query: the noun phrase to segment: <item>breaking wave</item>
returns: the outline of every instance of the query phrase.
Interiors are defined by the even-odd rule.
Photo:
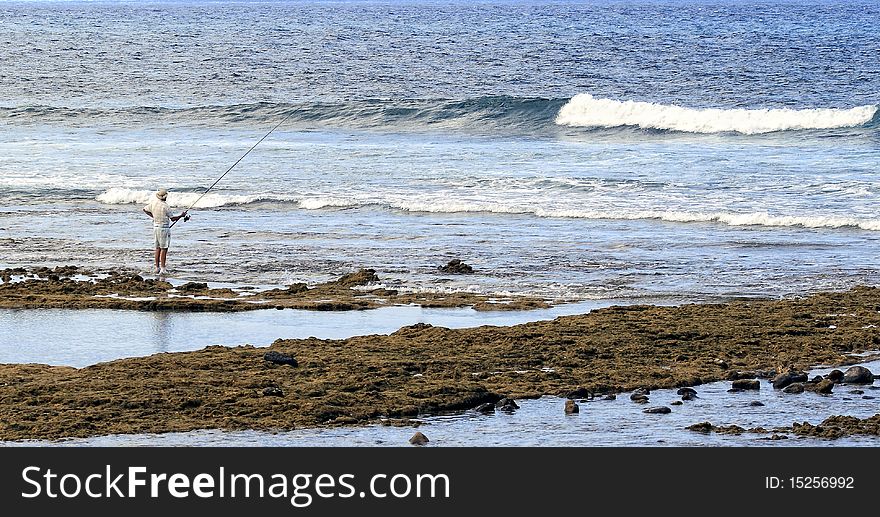
[[[286,198],[261,195],[237,195],[209,193],[198,201],[194,208],[214,208],[231,205],[244,205],[259,202],[283,202],[291,200]],[[155,191],[145,190],[135,190],[113,187],[95,197],[97,201],[106,204],[147,204],[155,193]],[[189,208],[201,196],[201,192],[178,192],[170,191],[166,200],[169,206],[180,208]]]
[[[641,128],[696,133],[739,133],[748,135],[793,130],[828,129],[862,126],[872,121],[878,111],[878,106],[868,105],[847,109],[816,108],[812,109],[694,109],[677,106],[635,101],[619,101],[610,99],[596,98],[589,94],[578,94],[561,108],[556,118],[556,124],[565,126],[595,128],[611,128],[625,126],[632,126]]]

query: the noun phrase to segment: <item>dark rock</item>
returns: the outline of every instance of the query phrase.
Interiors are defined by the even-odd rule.
[[[681,405],[684,403],[680,400],[675,400],[670,403],[670,405],[679,406],[677,405]]]
[[[504,397],[496,403],[496,409],[501,411],[512,412],[520,408],[519,407],[515,400],[510,398]]]
[[[774,434],[770,437],[769,436],[769,440],[775,440],[773,441],[779,440],[788,439],[788,435]]]
[[[417,431],[409,440],[409,444],[420,446],[427,444],[430,440],[422,433]]]
[[[646,396],[650,394],[650,390],[647,388],[642,387],[635,389],[632,393],[632,395],[644,395]]]
[[[682,394],[681,399],[683,401],[689,401],[694,400],[698,398],[695,392],[691,391],[690,392],[686,392]]]
[[[643,413],[652,414],[668,414],[672,412],[671,408],[664,406],[659,406],[657,407],[653,407],[643,410]]]
[[[739,379],[732,382],[732,389],[753,390],[760,390],[760,381],[753,379]]]
[[[842,381],[844,377],[844,373],[840,370],[836,369],[828,373],[825,377],[833,382],[838,383]]]
[[[867,395],[863,395],[862,398],[862,399],[869,400],[873,400],[877,397]]]
[[[749,403],[749,406],[754,407],[758,407],[765,406],[765,404],[759,401],[753,401]]]
[[[835,383],[827,379],[823,379],[816,383],[813,389],[816,392],[822,394],[831,394]]]
[[[689,387],[678,388],[677,393],[679,395],[683,395],[687,394],[696,395],[697,393],[698,392],[694,389]]]
[[[565,414],[574,414],[579,413],[579,406],[572,400],[567,400],[565,404],[565,406],[564,410]]]
[[[184,284],[177,288],[179,292],[180,291],[188,292],[191,291],[203,291],[208,289],[208,284],[206,283],[193,282],[189,282]]]
[[[264,360],[274,364],[285,365],[289,365],[293,367],[299,366],[297,360],[291,356],[274,351],[271,351],[264,354]]]
[[[869,384],[873,383],[874,377],[871,371],[864,367],[860,366],[852,366],[844,372],[844,376],[842,380],[843,383],[854,384]]]
[[[458,259],[453,259],[446,265],[439,268],[440,272],[450,274],[471,274],[474,272],[471,266],[462,262]]]
[[[590,399],[594,398],[594,394],[589,390],[585,388],[580,388],[580,387],[570,392],[566,396],[566,398],[573,399]]]
[[[783,390],[784,393],[793,394],[799,394],[804,392],[804,385],[800,383],[794,383],[785,387]]]
[[[616,400],[616,398],[617,398],[615,394],[607,394],[609,395],[605,395],[601,400],[611,401],[612,400]]]
[[[745,390],[741,388],[731,388],[726,391],[729,393],[737,393],[744,392]]]
[[[686,427],[686,429],[693,431],[707,434],[713,431],[714,425],[709,422],[702,422],[700,423],[694,424]]]
[[[807,374],[802,372],[786,372],[778,375],[772,379],[773,387],[776,389],[782,389],[796,382],[807,382],[808,378]]]
[[[283,390],[277,387],[267,387],[263,389],[263,395],[266,396],[284,396]]]
[[[645,395],[639,394],[632,394],[630,397],[631,400],[637,403],[647,403],[649,402],[649,398]]]
[[[496,408],[494,403],[483,403],[479,405],[475,408],[476,411],[481,413],[488,414],[494,413]]]

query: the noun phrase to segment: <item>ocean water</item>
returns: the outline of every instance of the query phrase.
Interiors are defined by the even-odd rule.
[[[67,264],[146,269],[152,260],[150,222],[139,208],[160,187],[169,188],[171,205],[186,207],[276,123],[288,119],[202,199],[189,222],[174,227],[169,264],[177,279],[266,284],[323,281],[362,266],[375,268],[385,284],[401,289],[528,293],[577,300],[647,298],[698,300],[740,296],[779,296],[879,282],[880,170],[880,4],[864,1],[557,1],[405,2],[2,2],[0,10],[0,266]],[[475,267],[476,274],[460,278],[439,274],[436,267],[458,257]]]

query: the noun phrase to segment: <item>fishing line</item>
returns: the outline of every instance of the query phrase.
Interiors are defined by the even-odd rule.
[[[263,141],[269,136],[289,118],[294,113],[291,111],[267,133],[249,149],[234,163],[215,181],[206,189],[186,211],[190,210],[234,168],[252,151]],[[171,227],[173,227],[180,219],[172,222]]]

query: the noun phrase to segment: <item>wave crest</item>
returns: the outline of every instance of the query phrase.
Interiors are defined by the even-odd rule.
[[[236,195],[209,193],[200,199],[194,208],[213,208],[230,205],[243,205],[258,202],[284,201],[286,200],[262,195]],[[94,199],[105,204],[147,204],[156,191],[146,190],[134,190],[123,188],[113,187],[102,193]],[[179,192],[171,191],[168,195],[167,202],[170,206],[180,208],[189,208],[201,196],[201,192]]]
[[[819,108],[815,109],[694,109],[677,106],[635,101],[618,101],[610,99],[596,98],[589,94],[578,94],[560,109],[556,118],[556,124],[573,127],[606,128],[625,126],[695,133],[739,133],[748,135],[790,130],[829,129],[861,126],[870,123],[878,111],[878,106],[869,105],[846,109]]]

